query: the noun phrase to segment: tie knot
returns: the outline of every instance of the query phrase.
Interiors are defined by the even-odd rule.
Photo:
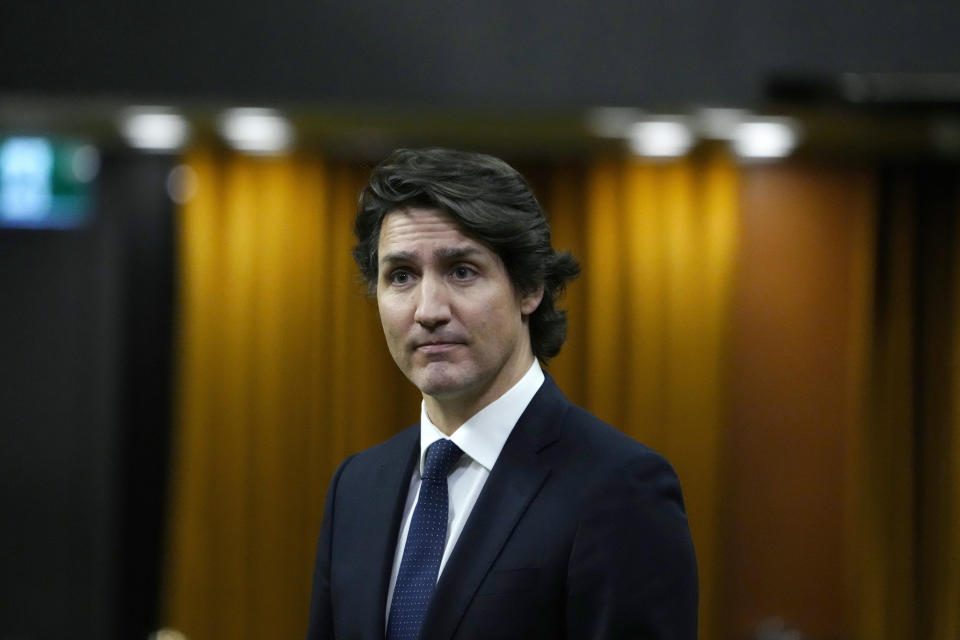
[[[436,478],[446,478],[463,454],[463,451],[454,443],[448,439],[440,439],[428,446],[426,453],[422,477],[425,479]]]

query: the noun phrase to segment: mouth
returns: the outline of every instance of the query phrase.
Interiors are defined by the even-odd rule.
[[[463,345],[463,342],[445,341],[432,341],[428,342],[422,343],[416,345],[414,350],[418,352],[430,355],[445,353]]]

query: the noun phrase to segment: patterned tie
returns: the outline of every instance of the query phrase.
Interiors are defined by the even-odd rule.
[[[394,590],[387,628],[387,640],[416,640],[438,578],[438,573],[445,545],[448,516],[448,496],[447,477],[463,453],[451,440],[439,439],[427,448],[418,500],[412,518]]]

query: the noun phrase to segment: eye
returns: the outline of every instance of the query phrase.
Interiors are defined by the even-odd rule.
[[[388,279],[391,284],[398,285],[402,285],[407,284],[410,280],[411,276],[410,272],[404,269],[397,269],[388,274]]]
[[[477,273],[475,269],[467,265],[459,265],[454,267],[451,273],[454,279],[459,280],[468,280],[474,277]]]

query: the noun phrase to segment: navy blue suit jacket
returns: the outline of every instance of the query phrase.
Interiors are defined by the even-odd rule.
[[[610,638],[692,640],[696,637],[698,596],[694,553],[677,477],[666,459],[569,402],[548,375],[509,437],[442,572],[420,634],[423,640],[519,638]],[[308,639],[383,639],[386,596],[409,481],[419,455],[419,425],[414,425],[382,444],[346,459],[335,472],[327,496],[316,560]]]

